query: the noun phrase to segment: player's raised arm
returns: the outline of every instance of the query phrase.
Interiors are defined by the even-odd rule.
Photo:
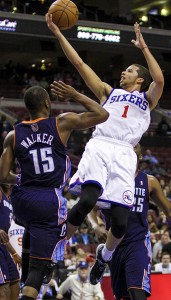
[[[79,114],[73,113],[67,113],[62,115],[63,120],[66,120],[65,128],[70,130],[73,129],[82,129],[89,128],[103,122],[107,120],[109,113],[102,107],[96,102],[88,97],[78,92],[72,87],[66,84],[61,81],[57,82],[54,82],[51,86],[51,90],[57,94],[59,98],[64,98],[69,97],[81,104],[87,109],[87,111]]]
[[[100,101],[101,105],[106,99],[107,95],[111,92],[112,88],[112,87],[102,81],[92,69],[86,64],[85,64],[81,58],[71,45],[64,36],[59,29],[53,22],[52,19],[52,15],[46,14],[45,18],[46,18],[47,25],[49,28],[57,38],[65,54],[68,59],[75,67],[78,71],[85,82],[86,84],[90,89],[96,96]]]
[[[162,189],[158,180],[153,176],[148,175],[148,179],[150,190],[150,195],[155,204],[162,209],[162,210],[166,215],[170,220],[171,218],[171,204],[169,200],[164,196]]]
[[[136,36],[136,40],[131,41],[135,46],[141,50],[144,55],[145,58],[148,65],[149,71],[153,80],[146,94],[148,99],[150,103],[150,108],[152,109],[157,105],[160,98],[162,94],[164,85],[164,79],[162,71],[160,67],[155,58],[154,58],[145,42],[140,29],[140,25],[138,23],[134,23],[134,28]]]

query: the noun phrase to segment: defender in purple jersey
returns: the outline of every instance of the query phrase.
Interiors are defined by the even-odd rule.
[[[149,197],[164,211],[167,216],[171,219],[171,204],[165,197],[158,181],[155,177],[148,175],[141,171],[137,170],[136,174],[135,183],[134,205],[129,216],[126,233],[123,239],[116,249],[110,262],[111,280],[113,292],[116,300],[126,299],[137,300],[145,300],[151,295],[150,278],[151,263],[152,257],[151,250],[150,233],[148,228],[147,215],[149,204]],[[104,239],[106,233],[99,230],[95,212],[92,212],[89,219],[95,229],[96,235]],[[110,227],[110,209],[102,209],[102,213],[105,221],[107,231]],[[135,150],[138,157],[141,157],[141,149],[139,143]]]
[[[39,290],[43,280],[50,268],[53,261],[54,252],[56,256],[55,259],[62,259],[64,253],[64,249],[66,238],[66,224],[67,216],[66,201],[62,195],[62,190],[69,177],[70,171],[70,162],[67,155],[66,146],[69,137],[73,129],[83,129],[91,127],[106,120],[109,117],[107,111],[94,101],[84,95],[80,94],[73,88],[61,82],[57,84],[58,95],[60,98],[67,97],[73,98],[77,102],[83,105],[88,111],[79,114],[73,113],[67,113],[54,117],[49,117],[51,109],[51,104],[49,96],[46,90],[39,86],[34,86],[28,89],[24,96],[24,102],[30,116],[30,121],[22,122],[16,125],[13,131],[8,134],[4,142],[4,149],[1,157],[0,166],[0,181],[15,184],[17,181],[17,176],[11,173],[11,170],[15,157],[19,164],[21,172],[20,177],[20,184],[14,187],[11,195],[11,199],[15,216],[18,222],[24,226],[30,232],[30,252],[29,273],[23,291],[22,300],[26,300],[36,299]]]
[[[17,256],[17,254],[9,242],[8,233],[13,213],[12,212],[12,207],[11,202],[9,198],[10,187],[7,185],[1,185],[0,190],[0,299],[7,300],[18,300],[19,294],[19,280],[20,282],[19,273],[17,267],[12,258],[13,256],[14,260]],[[13,255],[12,257],[10,256]]]

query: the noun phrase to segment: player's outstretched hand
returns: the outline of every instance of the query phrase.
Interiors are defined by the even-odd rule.
[[[136,37],[136,40],[132,39],[134,40],[131,40],[131,41],[136,47],[141,49],[142,50],[146,47],[147,47],[146,43],[145,42],[140,29],[140,25],[136,22],[134,25],[134,29]]]
[[[75,97],[78,93],[74,88],[69,85],[68,85],[61,81],[54,81],[52,85],[51,83],[51,92],[57,95],[60,99],[64,99],[69,98],[75,99]]]
[[[9,242],[9,238],[7,233],[3,230],[0,229],[0,244],[5,244]]]
[[[45,15],[45,19],[48,27],[53,33],[57,35],[59,32],[60,34],[60,29],[59,28],[52,20],[52,14],[48,14],[48,13]]]

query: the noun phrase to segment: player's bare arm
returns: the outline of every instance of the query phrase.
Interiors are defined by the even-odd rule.
[[[157,206],[161,208],[161,209],[166,215],[170,220],[171,218],[171,204],[164,195],[162,189],[158,180],[153,176],[148,175],[148,180],[150,191],[150,195],[152,199]]]
[[[55,91],[59,98],[71,97],[72,99],[81,104],[87,109],[87,111],[79,114],[73,113],[72,112],[68,113],[61,114],[58,118],[58,130],[59,128],[61,139],[65,145],[67,141],[72,130],[77,129],[84,129],[92,127],[107,120],[108,116],[109,118],[109,113],[95,101],[82,94],[78,92],[72,87],[60,81],[61,82],[55,82],[51,85],[52,91],[53,92]]]
[[[52,20],[52,15],[46,14],[45,18],[46,18],[47,25],[49,28],[57,38],[63,50],[63,51],[68,59],[75,67],[85,82],[86,84],[90,89],[96,96],[100,101],[100,104],[103,104],[106,100],[107,96],[108,96],[112,89],[112,87],[102,81],[92,69],[86,64],[85,64],[81,58],[71,45],[64,36],[59,29],[58,26],[55,25]]]
[[[14,261],[17,266],[18,264],[19,269],[21,266],[21,257],[19,255],[12,246],[10,242],[9,241],[6,245],[6,247],[9,253],[11,254]]]
[[[138,23],[134,23],[134,28],[136,36],[136,40],[131,41],[135,46],[141,50],[144,55],[145,58],[148,65],[149,71],[151,75],[153,81],[150,86],[146,94],[148,100],[150,104],[150,109],[152,110],[157,105],[160,98],[162,94],[164,85],[164,79],[162,71],[159,65],[151,53],[148,47],[145,42],[140,29],[140,25]]]
[[[12,166],[14,161],[14,152],[13,148],[14,144],[14,131],[10,131],[6,137],[4,141],[4,145],[3,149],[4,149],[0,159],[0,182],[3,183],[8,183],[13,185],[16,184],[17,179],[17,175],[13,174],[11,171]]]
[[[8,235],[4,230],[0,229],[0,244],[5,244],[9,242],[9,238]]]

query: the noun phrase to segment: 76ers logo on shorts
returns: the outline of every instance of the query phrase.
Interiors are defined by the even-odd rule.
[[[133,193],[130,191],[128,190],[124,192],[123,195],[123,199],[127,204],[132,205],[133,201]]]

